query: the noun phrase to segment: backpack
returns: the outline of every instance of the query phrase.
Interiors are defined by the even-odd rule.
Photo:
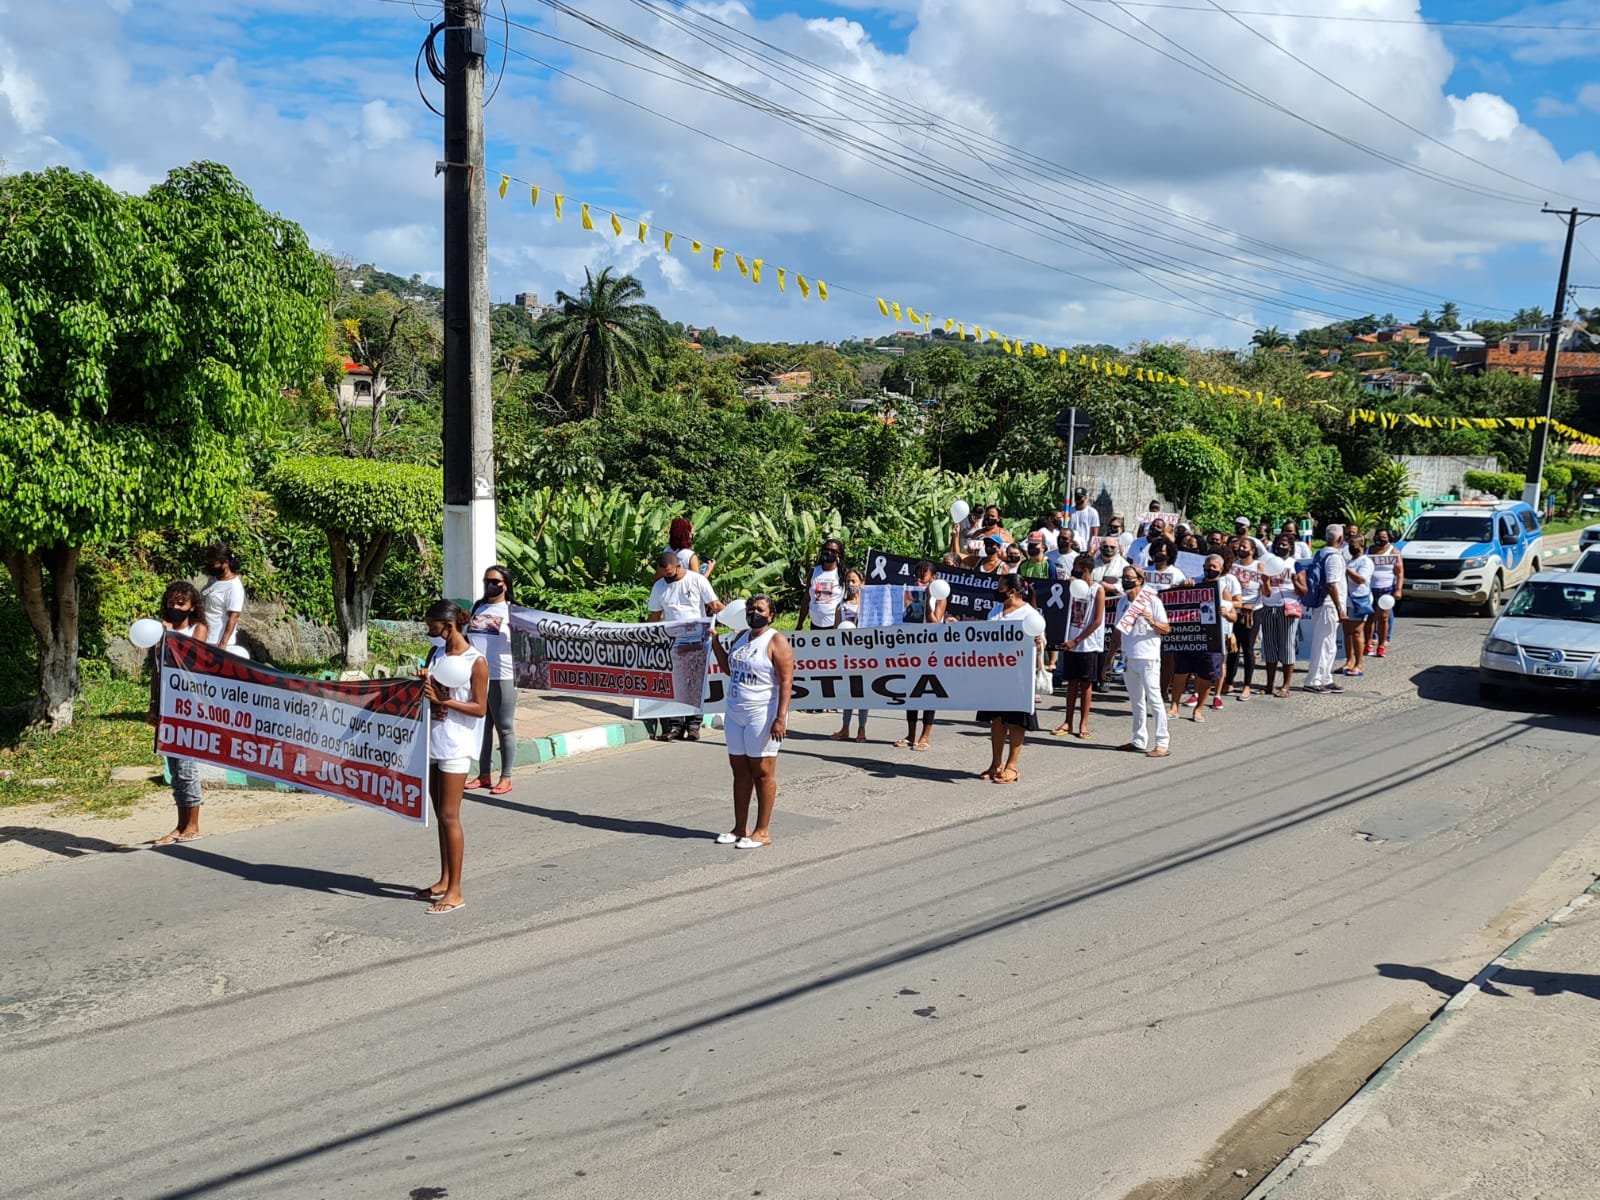
[[[1302,565],[1300,569],[1306,580],[1306,593],[1302,599],[1306,611],[1318,610],[1328,598],[1325,560],[1329,551],[1324,549]]]

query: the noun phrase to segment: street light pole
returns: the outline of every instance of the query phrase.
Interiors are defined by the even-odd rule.
[[[1538,510],[1543,471],[1551,423],[1563,319],[1567,295],[1570,264],[1576,229],[1582,218],[1587,219],[1600,214],[1581,212],[1575,207],[1566,212],[1567,228],[1541,382],[1539,409],[1542,419],[1536,422],[1533,430],[1530,457],[1525,477],[1523,501]],[[1559,214],[1560,210],[1545,207],[1542,212]]]
[[[440,168],[444,179],[443,224],[444,312],[443,360],[444,591],[447,596],[466,602],[477,596],[480,573],[494,562],[496,533],[490,357],[487,221],[483,110],[486,39],[482,23],[482,0],[446,0],[444,11],[444,158]]]

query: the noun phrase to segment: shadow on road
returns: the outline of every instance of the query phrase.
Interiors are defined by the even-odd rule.
[[[73,858],[94,854],[128,852],[139,848],[66,831],[24,826],[0,826],[0,844],[15,841],[65,857]]]
[[[251,882],[336,894],[340,893],[388,898],[412,898],[415,885],[383,883],[368,877],[296,865],[248,862],[197,848],[192,844],[176,843],[158,848],[162,853]]]
[[[1483,994],[1504,998],[1510,995],[1501,987],[1518,987],[1526,989],[1536,996],[1546,996],[1569,993],[1600,1001],[1600,975],[1511,969],[1503,969],[1479,987]],[[1381,977],[1422,982],[1441,995],[1451,997],[1467,986],[1467,982],[1426,967],[1381,962],[1375,967]]]
[[[472,803],[487,805],[571,825],[617,833],[641,835],[680,840],[710,840],[718,836],[715,832],[652,821],[612,817],[569,810],[557,810],[516,802],[505,797],[478,793],[468,793],[465,798]]]
[[[1411,677],[1420,699],[1483,709],[1546,714],[1557,713],[1581,720],[1586,715],[1592,717],[1596,710],[1593,702],[1578,694],[1553,688],[1543,693],[1532,689],[1506,691],[1503,698],[1490,702],[1481,699],[1478,692],[1478,673],[1476,667],[1439,665],[1425,668]],[[1573,724],[1572,730],[1593,729],[1591,720],[1587,725]]]

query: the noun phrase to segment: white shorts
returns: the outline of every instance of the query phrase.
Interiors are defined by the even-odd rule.
[[[472,768],[472,760],[470,756],[463,756],[453,758],[433,760],[432,766],[443,774],[468,774]]]
[[[724,716],[724,730],[729,755],[756,758],[776,757],[781,747],[781,742],[770,735],[777,711],[771,710],[757,714],[745,714],[730,710]]]

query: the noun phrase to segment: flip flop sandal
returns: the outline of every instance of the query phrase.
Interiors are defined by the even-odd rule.
[[[841,730],[829,735],[829,740],[840,741],[850,740],[848,731]]]
[[[992,783],[1000,785],[1010,785],[1020,782],[1020,772],[1013,770],[1004,770],[991,779]]]
[[[203,835],[199,833],[188,834],[180,835],[173,840],[179,843],[186,843],[200,840]]]
[[[1050,736],[1055,737],[1060,737],[1075,736],[1073,730],[1067,726],[1062,726],[1050,731]]]
[[[425,915],[448,915],[465,906],[465,900],[451,904],[447,904],[442,901],[436,902],[425,910]]]
[[[1089,739],[1091,735],[1091,730],[1084,728],[1078,731],[1075,736],[1081,740],[1085,740]]]
[[[913,744],[912,749],[916,751],[928,751],[931,747],[930,741],[924,740],[919,740]]]
[[[440,900],[444,893],[431,891],[426,889],[417,889],[412,893],[412,898],[418,901],[426,901],[430,903],[436,903]]]
[[[730,832],[726,832],[719,835],[715,838],[715,843],[719,845],[732,845],[739,841],[740,837]]]
[[[491,794],[496,795],[503,795],[508,793],[513,790],[514,784],[511,779],[502,779],[489,789]]]
[[[895,748],[908,748],[912,746],[912,742],[908,739],[898,739],[893,744]]]

